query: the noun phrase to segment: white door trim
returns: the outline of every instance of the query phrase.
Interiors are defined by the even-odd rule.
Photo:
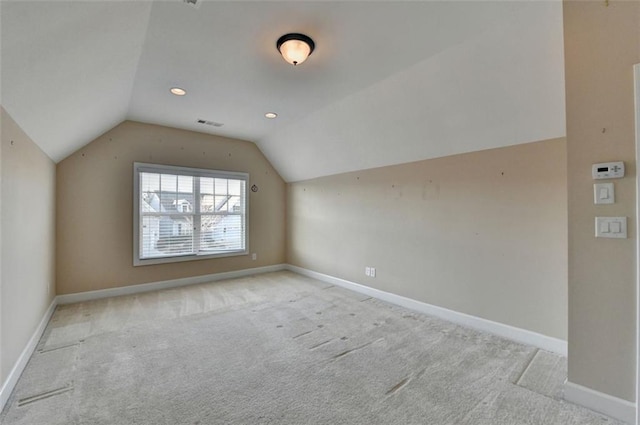
[[[640,159],[640,63],[634,66],[635,129],[636,141],[636,250],[637,256],[640,254],[640,174],[637,169]],[[636,417],[635,421],[636,425],[640,425],[640,262],[637,257],[636,261],[636,292],[637,296],[636,305],[636,312],[637,316],[636,323],[636,356],[637,360],[636,367]]]

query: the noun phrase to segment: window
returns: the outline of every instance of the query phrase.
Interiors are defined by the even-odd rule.
[[[153,264],[247,254],[247,221],[248,201],[247,192],[248,174],[139,163],[134,163],[134,265]]]

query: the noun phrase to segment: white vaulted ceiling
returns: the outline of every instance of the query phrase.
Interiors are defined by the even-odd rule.
[[[1,1],[2,47],[2,105],[41,148],[57,162],[125,119],[153,123],[254,141],[288,182],[325,175],[558,137],[565,135],[562,17],[561,1],[340,1],[200,1],[198,9],[177,0],[153,1]],[[287,32],[301,32],[313,37],[317,48],[305,63],[295,68],[282,60],[275,47],[276,39]],[[167,91],[173,86],[185,87],[188,96],[176,97]],[[197,125],[197,118],[224,123],[220,128]],[[263,118],[268,110],[280,114],[274,121]]]

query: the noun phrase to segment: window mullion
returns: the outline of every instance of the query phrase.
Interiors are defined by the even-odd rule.
[[[201,212],[200,203],[200,176],[195,176],[193,180],[194,188],[193,187],[194,197],[193,226],[194,224],[193,234],[194,242],[193,240],[194,251],[196,255],[200,252],[201,232],[201,217],[200,210]]]

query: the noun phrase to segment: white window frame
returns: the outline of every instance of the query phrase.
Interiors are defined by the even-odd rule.
[[[249,174],[242,172],[233,172],[156,164],[134,162],[133,173],[133,265],[138,266],[189,261],[235,256],[248,255],[249,251]],[[241,180],[245,180],[244,201],[245,205],[244,222],[244,250],[239,250],[210,254],[182,254],[178,255],[145,259],[140,259],[140,239],[141,235],[140,220],[140,174],[144,172],[171,174],[196,177],[205,177]],[[195,204],[193,209],[194,217],[201,217]],[[193,197],[199,197],[199,185]],[[198,228],[194,235],[194,240],[199,234]]]

